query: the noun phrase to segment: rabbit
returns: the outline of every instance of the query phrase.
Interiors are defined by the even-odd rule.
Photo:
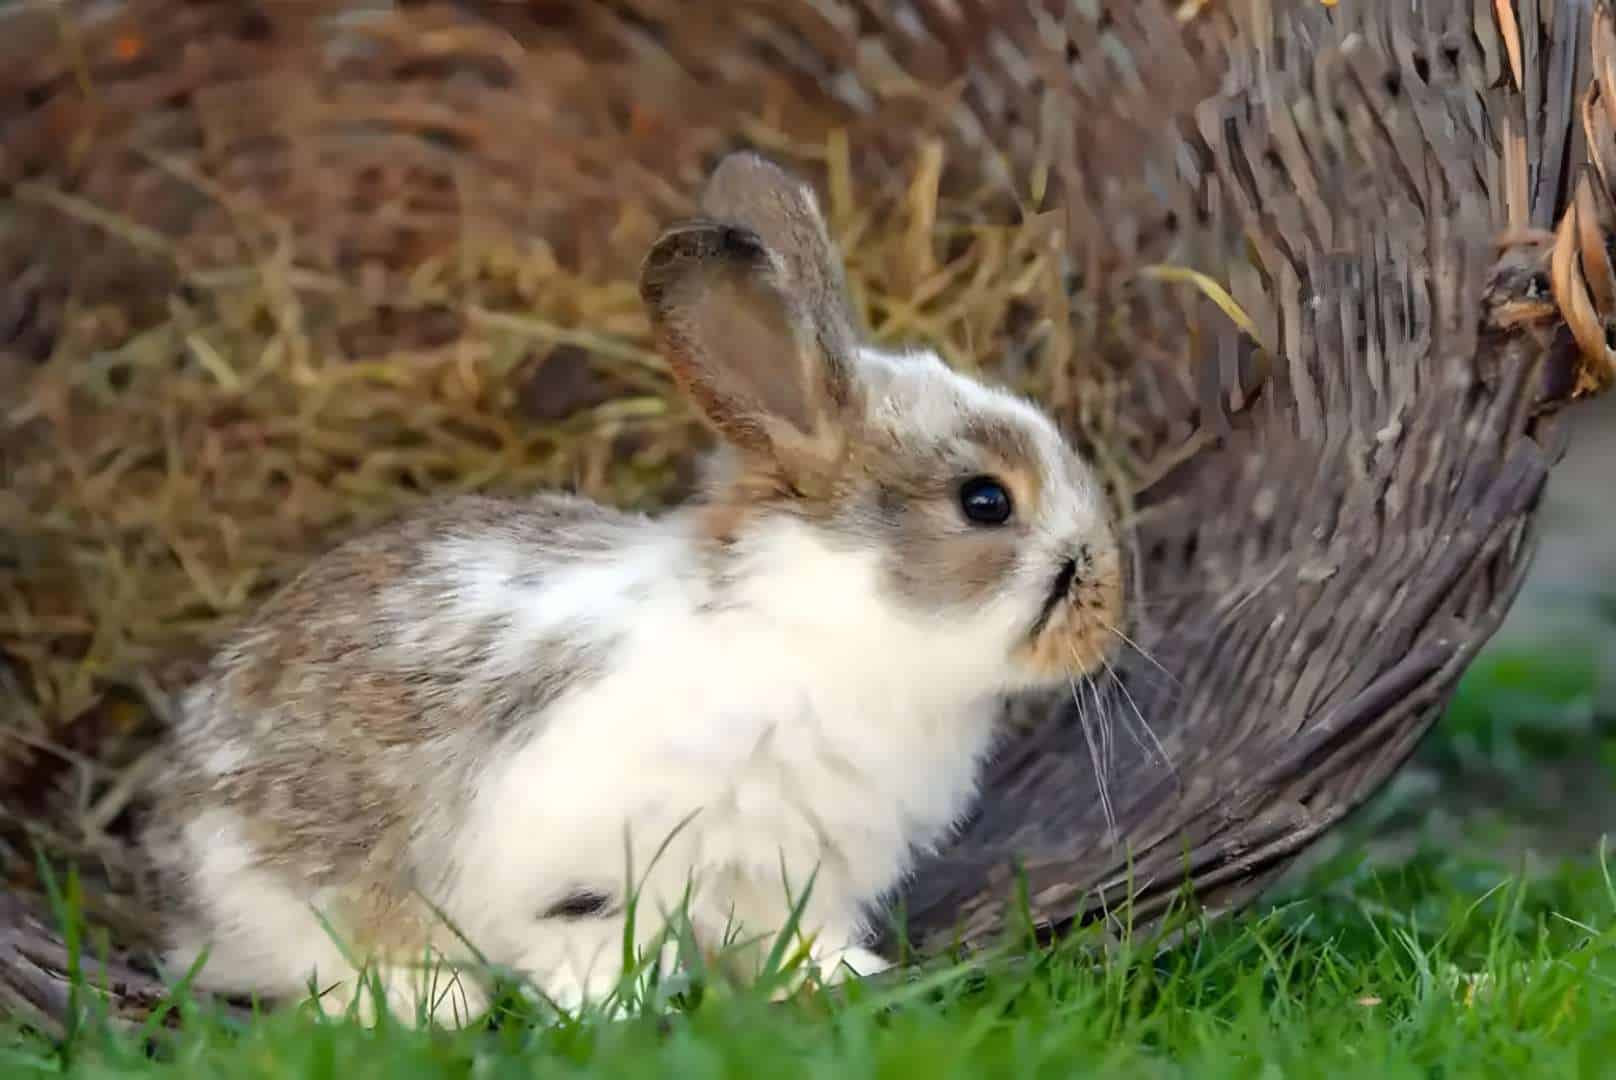
[[[1101,483],[1042,410],[1017,395],[954,371],[932,351],[869,346],[852,313],[843,270],[810,184],[756,153],[733,152],[709,176],[698,217],[669,227],[642,262],[641,291],[660,354],[718,442],[698,495],[659,516],[628,513],[567,494],[450,497],[336,546],[280,589],[226,639],[177,704],[169,757],[142,840],[169,893],[162,967],[204,989],[282,999],[315,990],[326,1004],[457,1026],[487,1009],[487,989],[470,972],[479,963],[520,973],[566,1009],[606,999],[621,981],[631,903],[634,947],[646,947],[677,911],[703,949],[796,927],[825,984],[889,967],[870,945],[877,908],[963,821],[1010,694],[1061,685],[1102,665],[1119,634],[1124,581],[1118,536]],[[358,994],[374,973],[383,1002]]]

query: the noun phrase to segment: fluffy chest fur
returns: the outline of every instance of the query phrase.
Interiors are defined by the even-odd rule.
[[[741,904],[747,892],[780,884],[783,871],[797,890],[814,874],[814,893],[832,910],[867,904],[898,883],[915,849],[937,842],[968,807],[997,713],[993,658],[961,631],[915,620],[884,598],[868,558],[831,548],[787,524],[758,539],[722,587],[691,564],[676,520],[631,546],[569,566],[545,580],[524,582],[520,551],[481,540],[477,551],[454,550],[445,563],[462,569],[450,595],[470,624],[496,616],[513,630],[499,659],[515,678],[543,678],[558,634],[611,645],[595,677],[513,726],[481,787],[457,848],[461,893],[517,897],[532,909],[571,889],[622,895],[626,853],[637,878],[658,882],[658,892],[676,897],[689,879],[717,889],[716,903]],[[559,649],[560,657],[596,649]],[[519,673],[524,648],[531,667]]]

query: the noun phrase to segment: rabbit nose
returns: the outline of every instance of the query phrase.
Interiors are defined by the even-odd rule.
[[[1066,596],[1076,578],[1079,566],[1077,558],[1069,556],[1063,562],[1056,576],[1050,594],[1051,603],[1057,603]]]
[[[1034,637],[1041,634],[1052,618],[1056,610],[1066,599],[1078,573],[1078,559],[1069,556],[1063,562],[1058,572],[1034,622],[1032,632]]]

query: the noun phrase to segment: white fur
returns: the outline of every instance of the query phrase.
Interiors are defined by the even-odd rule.
[[[772,569],[746,575],[733,607],[697,617],[705,596],[677,523],[651,534],[607,576],[579,571],[526,598],[507,589],[503,595],[526,606],[525,630],[539,638],[571,605],[547,601],[577,595],[585,573],[605,610],[638,597],[631,631],[605,680],[549,712],[487,779],[455,850],[458,873],[448,903],[463,927],[567,1001],[614,986],[622,927],[616,920],[537,921],[533,914],[568,886],[625,892],[626,859],[632,858],[642,928],[648,936],[693,886],[690,914],[698,933],[769,935],[783,926],[791,906],[786,886],[800,893],[815,874],[804,931],[821,937],[815,954],[832,963],[862,939],[864,907],[899,882],[915,845],[936,842],[969,804],[978,762],[990,740],[1002,653],[977,621],[959,632],[904,617],[879,600],[873,555],[832,551],[805,529],[782,520],[754,539],[747,555]]]

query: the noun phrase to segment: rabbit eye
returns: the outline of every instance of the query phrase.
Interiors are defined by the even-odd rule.
[[[961,487],[959,497],[962,510],[968,520],[977,524],[994,526],[1004,524],[1011,516],[1013,509],[1011,497],[1004,485],[991,477],[981,476],[969,480]]]

